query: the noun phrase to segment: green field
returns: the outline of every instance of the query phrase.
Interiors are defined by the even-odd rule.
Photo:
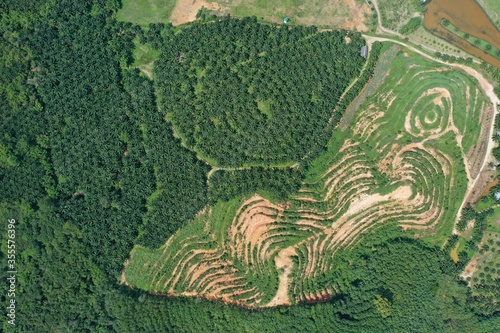
[[[176,0],[122,0],[122,8],[118,11],[117,20],[130,22],[141,25],[146,26],[150,23],[157,23],[161,22],[165,23],[169,22],[171,13],[176,4]]]
[[[463,157],[479,138],[479,118],[484,97],[470,78],[459,72],[425,60],[405,49],[390,48],[386,51],[393,59],[389,66],[384,60],[386,55],[381,56],[380,68],[374,72],[389,72],[381,76],[352,116],[351,125],[344,130],[336,129],[326,152],[312,163],[301,188],[288,203],[272,203],[258,196],[244,198],[245,203],[235,199],[227,203],[219,203],[206,211],[172,237],[165,246],[155,251],[138,247],[133,250],[125,273],[128,283],[141,289],[178,295],[201,295],[249,306],[277,305],[307,301],[319,295],[332,293],[331,287],[319,281],[331,275],[336,264],[335,257],[344,249],[358,243],[368,233],[391,226],[400,226],[436,245],[441,245],[449,236],[467,184]],[[461,144],[457,144],[457,134],[469,138]],[[274,299],[278,290],[281,300]]]

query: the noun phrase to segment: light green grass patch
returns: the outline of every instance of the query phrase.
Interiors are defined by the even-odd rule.
[[[134,41],[135,48],[133,53],[134,61],[131,67],[138,67],[152,65],[161,52],[161,51],[153,49],[151,45],[147,44],[140,44],[137,37]]]
[[[120,21],[130,22],[144,26],[148,25],[150,23],[158,23],[162,22],[165,23],[169,22],[170,15],[177,2],[176,0],[123,0],[122,8],[117,12],[117,19]]]
[[[422,18],[419,16],[415,17],[413,17],[398,31],[402,34],[404,34],[406,35],[411,33],[417,30],[422,24]]]
[[[271,107],[272,103],[272,99],[268,99],[263,101],[259,100],[257,102],[257,106],[260,111],[268,117],[268,119],[272,117]]]
[[[481,198],[479,202],[478,202],[476,206],[476,210],[479,212],[481,212],[494,206],[500,204],[499,202],[495,200],[492,194],[490,194]]]
[[[500,234],[500,206],[496,206],[493,210],[493,213],[488,216],[487,219],[487,230],[490,231],[499,232]]]

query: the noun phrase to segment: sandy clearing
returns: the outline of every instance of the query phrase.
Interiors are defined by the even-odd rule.
[[[290,256],[297,256],[296,250],[292,247],[288,247],[279,252],[278,256],[275,257],[275,264],[278,271],[283,270],[279,277],[279,286],[277,292],[275,296],[265,307],[270,307],[280,305],[291,305],[290,300],[288,295],[289,285],[290,284],[289,277],[293,266],[293,262]]]
[[[221,6],[215,2],[208,2],[204,0],[178,0],[171,14],[170,19],[171,23],[175,26],[179,25],[196,20],[196,15],[201,8],[204,7],[209,10],[219,11],[223,10]]]
[[[152,71],[144,66],[140,66],[139,68],[148,78],[152,80],[153,79],[153,75]]]
[[[120,276],[120,280],[119,284],[120,284],[124,285],[129,286],[128,282],[127,282],[125,273],[125,269],[124,268]],[[128,260],[126,260],[124,264],[124,267],[126,268],[130,261]]]
[[[346,22],[340,25],[339,27],[344,29],[351,30],[355,30],[359,31],[364,32],[368,31],[368,27],[366,25],[366,17],[371,14],[371,10],[368,6],[364,4],[361,6],[354,0],[342,0],[342,3],[346,5],[350,14],[347,16]]]
[[[478,266],[477,263],[478,259],[477,257],[473,257],[469,263],[467,265],[464,270],[460,275],[460,277],[464,279],[464,280],[468,278],[468,277],[472,277],[477,270]],[[469,288],[471,286],[471,282],[469,280],[468,284]]]
[[[360,212],[365,210],[370,207],[377,205],[382,202],[386,201],[397,200],[408,200],[411,196],[413,192],[411,186],[406,185],[398,188],[394,191],[389,194],[385,195],[381,195],[377,193],[373,194],[368,194],[362,195],[354,199],[350,204],[348,209],[341,218],[334,222],[333,227],[337,224],[341,224],[350,219],[354,215]]]
[[[241,205],[231,225],[229,234],[232,251],[235,255],[246,263],[253,262],[253,251],[256,246],[260,249],[262,242],[270,236],[269,233],[272,229],[275,229],[279,219],[284,210],[284,205],[274,205],[269,201],[255,194],[254,196]],[[261,253],[259,257],[267,257],[265,254]]]

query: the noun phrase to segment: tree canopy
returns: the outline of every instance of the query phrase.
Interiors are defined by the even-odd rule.
[[[166,108],[157,111],[153,83],[134,70],[127,69],[138,28],[114,20],[119,1],[91,0],[27,1],[4,1],[0,5],[0,114],[0,214],[4,231],[7,219],[16,219],[17,315],[15,328],[3,320],[2,332],[11,332],[315,332],[335,331],[354,332],[418,331],[423,332],[497,332],[500,322],[499,312],[470,312],[480,300],[470,297],[466,287],[455,280],[456,269],[444,252],[418,241],[392,237],[358,246],[338,258],[338,269],[329,278],[338,285],[339,295],[328,302],[254,311],[205,300],[153,296],[119,284],[119,274],[131,248],[137,242],[147,246],[157,246],[208,202],[209,193],[206,181],[208,166],[183,146],[164,117]],[[209,26],[193,27],[193,37],[182,36],[178,38],[201,38],[196,29],[219,29],[228,25],[241,29],[248,25],[293,39],[295,33],[306,38],[318,38],[314,28],[291,30],[259,25],[250,19],[242,21],[230,20]],[[231,186],[214,180],[221,197],[234,190]],[[2,264],[6,262],[6,231],[0,235]],[[0,285],[1,303],[6,305],[7,283]],[[281,189],[284,193],[295,185],[294,179]],[[254,177],[250,171],[245,171],[240,178]],[[7,270],[3,267],[0,276],[5,282]],[[338,41],[337,33],[323,35]]]
[[[172,35],[162,49],[162,53],[155,64],[156,87],[159,97],[159,106],[188,147],[198,152],[199,156],[212,164],[224,166],[242,166],[246,165],[273,166],[299,161],[307,152],[323,138],[319,135],[328,124],[343,91],[359,73],[365,59],[358,53],[364,42],[359,33],[338,30],[319,33],[314,27],[294,27],[259,24],[254,17],[244,19],[225,19],[209,24],[197,24]]]

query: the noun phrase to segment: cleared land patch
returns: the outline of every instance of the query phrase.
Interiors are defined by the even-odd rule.
[[[283,19],[286,17],[290,18],[289,24],[298,25],[313,25],[323,27],[331,27],[362,31],[367,31],[371,24],[372,18],[370,17],[371,11],[365,1],[355,0],[306,1],[304,0],[278,0],[272,1],[250,0],[224,0],[211,2],[212,8],[214,3],[221,7],[214,11],[223,14],[229,14],[236,17],[255,16],[274,23],[283,23]]]
[[[221,12],[224,8],[214,2],[202,0],[177,0],[175,6],[172,11],[170,18],[170,22],[174,25],[178,25],[194,21],[198,12],[203,8],[208,9],[206,10]]]
[[[258,195],[221,202],[197,216],[194,220],[171,237],[164,246],[155,251],[140,247],[134,249],[125,271],[127,284],[156,293],[172,295],[201,296],[251,307],[260,307],[291,304],[327,299],[335,294],[335,282],[328,279],[335,267],[335,257],[339,251],[356,243],[367,233],[389,225],[393,225],[440,244],[450,233],[461,202],[466,192],[470,165],[466,154],[480,138],[480,127],[469,125],[478,123],[485,99],[473,80],[461,72],[423,59],[409,50],[401,49],[395,54],[387,76],[382,75],[375,91],[364,99],[352,116],[352,126],[334,132],[327,152],[312,163],[309,173],[297,194],[289,202],[273,203]]]
[[[205,13],[221,16],[230,15],[234,17],[247,17],[254,16],[269,22],[282,24],[285,17],[290,18],[289,25],[301,25],[348,29],[363,32],[368,31],[373,21],[371,9],[364,0],[337,0],[321,1],[287,0],[264,1],[258,0],[124,0],[123,5],[118,14],[118,20],[145,25],[158,22],[171,23],[175,26],[190,22],[195,21],[200,10],[204,9]]]
[[[418,0],[377,0],[381,16],[383,26],[395,31],[397,31],[404,27],[412,18],[417,17],[422,17],[423,7]]]

